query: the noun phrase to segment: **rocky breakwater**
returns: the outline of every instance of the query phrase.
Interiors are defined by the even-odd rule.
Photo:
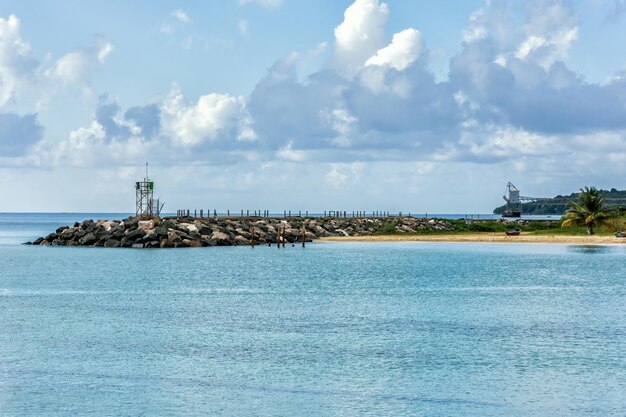
[[[141,248],[168,248],[245,245],[274,243],[279,241],[279,229],[284,228],[285,241],[291,243],[302,242],[302,225],[305,230],[304,241],[311,241],[317,238],[332,236],[360,236],[395,233],[412,233],[422,231],[453,231],[451,224],[447,220],[408,218],[291,218],[287,219],[273,218],[194,218],[190,217],[141,219],[134,216],[121,221],[101,220],[88,220],[69,226],[60,227],[55,232],[25,244],[59,246],[87,246]]]

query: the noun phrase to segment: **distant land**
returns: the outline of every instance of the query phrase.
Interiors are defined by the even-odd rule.
[[[573,201],[577,200],[579,193],[577,192],[566,196],[560,195],[551,198],[541,199],[537,201],[522,203],[522,213],[528,215],[562,215],[567,209],[567,203]],[[623,211],[626,207],[626,190],[618,190],[614,188],[610,190],[599,190],[606,193],[607,202],[611,205]],[[493,214],[501,214],[505,211],[506,204],[493,209]]]

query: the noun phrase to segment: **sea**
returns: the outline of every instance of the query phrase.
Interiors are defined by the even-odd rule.
[[[125,214],[0,214],[0,416],[546,416],[626,416],[626,246],[595,246],[518,244],[318,242],[302,246],[215,247],[154,250],[106,248],[24,246],[20,243],[51,232],[57,227],[90,218],[125,218]]]

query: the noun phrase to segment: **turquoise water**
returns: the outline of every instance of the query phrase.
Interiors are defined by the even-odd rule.
[[[16,235],[45,234],[33,225],[0,227],[0,317],[0,416],[99,416],[322,415],[535,416],[626,416],[626,286],[624,278],[625,247],[408,243],[315,243],[304,248],[248,247],[151,250],[19,246],[10,243]],[[50,215],[38,223],[53,224],[60,219]]]

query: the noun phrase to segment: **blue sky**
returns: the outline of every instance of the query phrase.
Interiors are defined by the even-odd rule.
[[[144,161],[150,161],[159,193],[169,209],[188,208],[299,210],[347,209],[461,213],[486,212],[500,204],[506,182],[513,181],[525,195],[544,196],[569,193],[585,185],[626,189],[626,0],[578,0],[428,2],[363,0],[352,1],[232,0],[196,2],[110,1],[20,1],[0,3],[0,191],[0,211],[130,211],[134,205],[133,182],[141,177]]]

